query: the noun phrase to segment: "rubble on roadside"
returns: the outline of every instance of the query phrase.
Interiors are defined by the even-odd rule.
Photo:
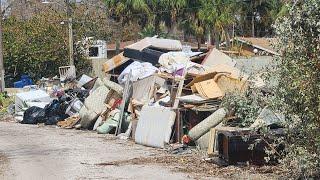
[[[84,74],[80,78],[76,78],[74,67],[60,67],[60,79],[62,83],[31,87],[25,92],[15,93],[15,117],[20,123],[31,124],[44,123],[48,125],[56,125],[62,128],[72,128],[96,131],[101,134],[114,134],[120,138],[125,139],[131,138],[138,144],[159,148],[164,148],[173,143],[182,143],[186,145],[196,145],[208,152],[209,156],[217,154],[231,164],[236,162],[261,160],[266,155],[261,150],[271,142],[272,138],[266,140],[264,144],[259,147],[259,151],[248,151],[249,144],[260,137],[256,129],[264,125],[270,125],[276,123],[281,119],[280,115],[271,112],[265,109],[251,128],[244,128],[226,127],[221,123],[230,117],[230,112],[220,105],[222,100],[228,93],[242,93],[251,87],[261,88],[266,84],[257,76],[254,81],[235,67],[236,62],[227,55],[216,49],[212,49],[207,52],[192,52],[190,47],[183,46],[180,41],[168,39],[161,39],[153,37],[144,39],[126,47],[123,52],[110,59],[103,64],[103,69],[110,79],[106,78],[102,79],[88,76]],[[247,142],[241,140],[241,134],[251,135],[257,137]],[[252,153],[256,153],[256,157],[246,156],[241,159],[234,157]]]

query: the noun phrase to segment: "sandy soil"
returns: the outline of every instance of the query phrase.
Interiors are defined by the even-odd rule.
[[[220,167],[214,164],[203,161],[199,156],[194,154],[188,155],[171,155],[164,151],[135,144],[131,141],[120,140],[111,135],[99,135],[94,132],[62,129],[53,127],[33,125],[24,125],[11,122],[0,122],[0,179],[36,180],[78,179],[276,179],[278,173],[278,169],[271,167],[236,167],[232,166],[226,167]]]

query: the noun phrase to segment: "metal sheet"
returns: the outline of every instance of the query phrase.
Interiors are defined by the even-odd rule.
[[[168,108],[162,107],[143,106],[136,130],[135,135],[135,142],[139,144],[142,144],[147,146],[163,148],[165,144],[169,143],[172,131],[172,127],[174,123],[176,115],[175,112]]]

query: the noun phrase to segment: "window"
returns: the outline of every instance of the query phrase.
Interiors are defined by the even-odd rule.
[[[98,57],[99,53],[99,48],[97,47],[90,47],[89,50],[89,57]]]

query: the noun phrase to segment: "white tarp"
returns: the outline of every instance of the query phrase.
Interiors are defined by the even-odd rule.
[[[121,84],[125,83],[127,78],[126,74],[132,73],[131,76],[130,81],[136,81],[140,79],[143,79],[152,75],[158,71],[158,68],[154,67],[151,63],[144,62],[146,63],[141,63],[136,61],[132,63],[124,69],[118,78],[118,82]]]
[[[182,52],[169,52],[161,55],[159,59],[159,64],[161,64],[165,70],[166,71],[170,73],[171,73],[178,70],[183,68],[187,66],[187,65],[190,61],[190,59],[188,55],[186,53]]]

